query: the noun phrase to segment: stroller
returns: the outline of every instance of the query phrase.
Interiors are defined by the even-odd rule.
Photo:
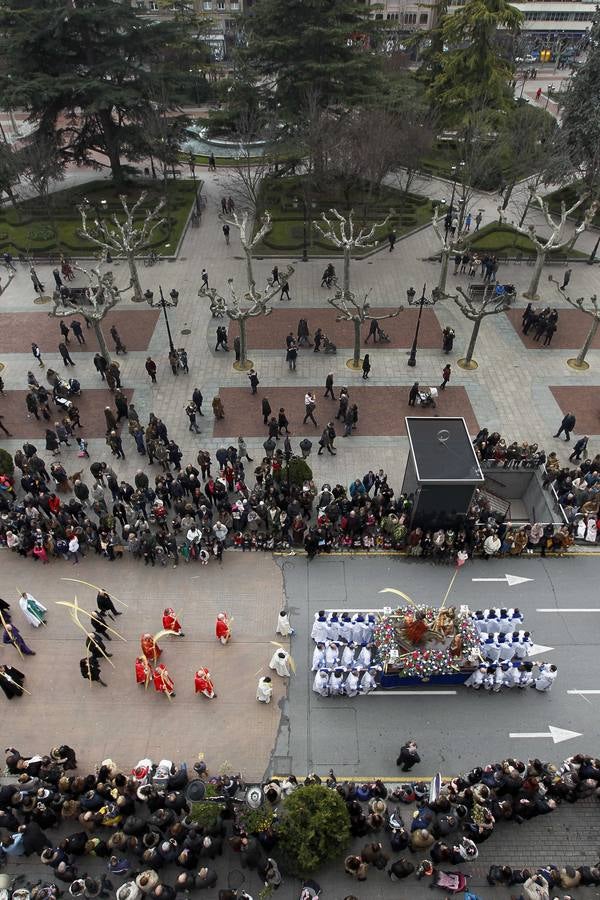
[[[332,354],[336,354],[337,350],[337,346],[325,335],[323,341],[323,349],[324,353]]]
[[[162,759],[157,766],[153,775],[152,776],[152,784],[159,789],[166,789],[168,786],[170,776],[173,768],[172,760]]]
[[[467,881],[469,876],[461,872],[448,872],[433,869],[433,881],[431,887],[437,887],[446,892],[451,894],[455,894],[467,891]]]
[[[424,408],[429,407],[436,408],[436,400],[438,396],[438,389],[434,387],[424,388],[420,390],[417,396],[417,400],[419,405]]]
[[[383,329],[379,327],[377,334],[377,339],[379,343],[390,343],[391,341],[390,336]]]

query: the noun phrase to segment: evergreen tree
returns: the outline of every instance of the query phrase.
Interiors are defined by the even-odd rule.
[[[346,110],[372,95],[380,82],[378,58],[369,50],[377,25],[365,15],[365,9],[352,0],[257,0],[244,19],[248,43],[242,55],[251,63],[277,108],[277,114],[290,123],[297,123],[306,105],[306,95],[318,96],[320,108]]]
[[[439,32],[442,43],[449,48],[437,54],[429,87],[429,96],[433,106],[449,123],[460,124],[474,112],[486,109],[496,111],[507,109],[512,105],[512,92],[510,87],[513,71],[512,62],[501,53],[496,41],[499,28],[512,33],[516,31],[522,20],[522,14],[506,0],[467,0],[464,4],[455,11],[446,14],[440,23]]]
[[[89,161],[92,153],[106,155],[116,180],[123,176],[122,157],[135,158],[139,150],[147,106],[159,92],[165,91],[174,103],[181,71],[189,72],[186,54],[194,53],[185,23],[178,18],[159,22],[138,15],[129,3],[110,0],[80,0],[70,4],[60,0],[0,0],[0,49],[3,61],[0,77],[0,98],[3,108],[21,108],[28,111],[30,119],[46,134],[55,130],[64,156],[80,161]]]
[[[550,174],[557,179],[572,177],[574,173],[582,176],[588,190],[596,197],[600,190],[600,107],[598,101],[600,94],[600,10],[596,8],[593,20],[586,60],[572,78],[562,104],[561,124],[553,170]]]

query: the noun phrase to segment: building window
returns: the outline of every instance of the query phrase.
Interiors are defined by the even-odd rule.
[[[239,0],[230,0],[230,7],[232,11],[234,11],[239,10]]]
[[[407,24],[416,24],[416,13],[405,13],[404,16],[404,23]]]
[[[426,13],[421,13],[419,19],[419,24],[423,25],[427,25],[428,23],[428,14]]]
[[[212,9],[212,0],[203,0],[203,10],[208,11]]]
[[[216,6],[217,10],[222,11],[224,11],[225,7],[225,0],[217,0]]]

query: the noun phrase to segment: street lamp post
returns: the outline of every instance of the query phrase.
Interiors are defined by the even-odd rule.
[[[452,193],[450,203],[449,211],[452,215],[453,210],[453,206],[455,197],[456,184],[457,166],[455,165],[451,167],[453,183]]]
[[[188,162],[194,185],[194,194],[196,213],[199,218],[200,215],[200,210],[198,200],[195,171],[195,159],[194,154],[190,152]]]
[[[431,299],[427,298],[425,293],[426,287],[424,283],[422,294],[418,301],[415,302],[416,291],[411,286],[407,291],[407,299],[409,306],[413,306],[419,303],[419,310],[414,337],[407,364],[410,367],[415,367],[420,326],[423,308],[426,305],[433,305],[436,300],[435,296]]]
[[[176,289],[172,289],[169,294],[170,300],[167,300],[164,296],[162,286],[159,285],[160,299],[155,302],[153,291],[147,290],[144,294],[144,298],[152,308],[162,308],[169,342],[169,347],[171,352],[175,352],[175,348],[173,340],[167,313],[167,308],[173,308],[177,307],[179,298],[179,293]]]

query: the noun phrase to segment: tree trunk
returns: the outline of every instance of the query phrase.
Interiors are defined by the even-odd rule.
[[[441,265],[438,286],[439,291],[445,293],[449,260],[451,249],[449,248],[443,248],[441,252]]]
[[[584,363],[591,344],[596,334],[600,321],[598,317],[594,316],[592,323],[584,344],[580,352],[577,357],[577,363],[580,367]]]
[[[350,255],[351,251],[349,246],[344,246],[344,260],[343,283],[343,291],[344,299],[346,299],[350,290]]]
[[[133,289],[133,300],[136,302],[142,302],[144,299],[138,272],[134,253],[132,252],[128,254],[127,259],[129,267],[131,282]]]
[[[102,109],[97,114],[97,120],[101,127],[104,139],[104,148],[110,164],[113,180],[118,183],[123,181],[123,174],[120,153],[120,146],[115,134],[115,126],[110,109]]]
[[[247,343],[246,322],[246,318],[241,318],[238,320],[239,326],[240,348],[240,357],[239,364],[240,368],[244,368],[247,363]]]
[[[244,252],[246,257],[246,264],[248,287],[251,292],[255,286],[255,281],[253,273],[252,260],[251,252],[249,248],[243,247]]]
[[[503,201],[502,206],[502,210],[506,210],[508,206],[512,192],[515,186],[516,182],[514,178],[505,189]]]
[[[111,362],[110,353],[103,334],[100,320],[93,318],[87,319],[83,313],[85,318],[89,321],[93,329],[100,348],[100,351],[109,366]]]
[[[354,342],[353,365],[356,369],[360,366],[361,338],[361,320],[357,317],[353,317],[354,331]]]
[[[478,317],[474,322],[473,328],[465,359],[466,364],[468,366],[472,359],[476,344],[482,319],[482,317]]]
[[[522,295],[529,300],[538,300],[538,289],[541,275],[546,258],[546,250],[544,249],[536,248],[537,255],[531,280],[528,290]]]

